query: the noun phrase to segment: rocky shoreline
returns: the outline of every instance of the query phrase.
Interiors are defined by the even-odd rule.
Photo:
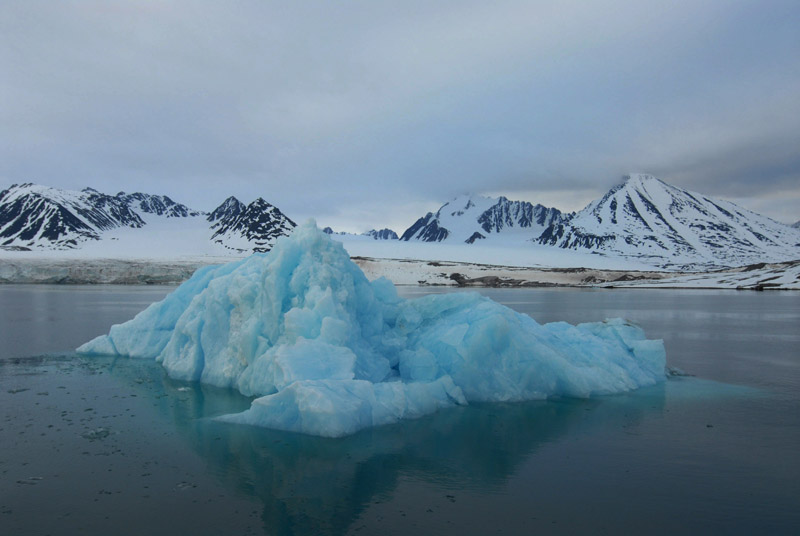
[[[584,268],[530,268],[444,261],[431,261],[400,259],[386,259],[356,256],[352,258],[370,279],[385,277],[399,285],[420,285],[466,287],[521,288],[550,287],[637,288],[687,288],[761,290],[800,290],[800,261],[754,265],[710,272],[685,273],[673,272],[608,270]],[[7,259],[0,259],[0,284],[178,284],[186,280],[200,267],[223,262],[220,258],[180,260],[144,259]]]

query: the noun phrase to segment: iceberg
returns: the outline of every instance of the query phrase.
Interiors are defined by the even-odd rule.
[[[535,320],[473,292],[431,295],[415,299],[400,299],[393,284],[384,277],[370,282],[341,245],[309,221],[277,241],[272,251],[224,265],[203,267],[162,301],[153,304],[130,320],[78,348],[77,353],[125,356],[158,360],[173,378],[233,388],[254,399],[248,411],[219,417],[223,420],[328,437],[345,436],[365,428],[422,416],[444,408],[479,401],[519,401],[557,397],[586,397],[624,392],[666,380],[663,341],[646,339],[642,329],[620,319],[574,326],[563,322],[540,325]]]

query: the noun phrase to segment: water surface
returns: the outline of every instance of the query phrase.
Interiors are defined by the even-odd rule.
[[[621,316],[641,324],[649,337],[665,340],[668,363],[694,375],[625,395],[584,400],[474,405],[333,440],[215,422],[211,417],[248,408],[250,400],[234,392],[169,379],[157,363],[141,360],[78,357],[70,350],[163,296],[171,287],[96,287],[0,286],[0,526],[6,534],[372,534],[689,533],[718,534],[796,534],[800,528],[800,329],[800,294],[657,290],[487,289],[480,291],[540,321],[585,322]],[[448,289],[402,288],[406,297]]]

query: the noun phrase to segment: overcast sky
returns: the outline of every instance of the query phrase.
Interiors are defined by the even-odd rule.
[[[574,211],[604,193],[630,171],[649,172],[671,184],[729,200],[787,223],[800,219],[800,5],[799,1],[553,1],[353,2],[4,0],[0,5],[0,190],[16,182],[33,182],[62,188],[163,193],[198,209],[211,210],[230,194],[247,203],[260,195],[299,222],[309,217],[340,230],[361,231],[384,225],[401,232],[417,218],[460,193],[502,195]]]

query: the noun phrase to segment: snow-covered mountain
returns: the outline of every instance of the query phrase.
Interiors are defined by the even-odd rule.
[[[378,230],[373,229],[363,234],[376,240],[398,240],[398,236],[393,230],[386,228]]]
[[[258,252],[269,251],[279,237],[288,235],[296,225],[293,221],[284,215],[280,210],[260,197],[246,206],[233,197],[229,197],[221,206],[214,210],[207,220],[212,221],[211,228],[215,231],[210,239],[228,248],[243,251],[251,250]]]
[[[632,174],[601,198],[577,213],[565,214],[556,209],[508,199],[464,196],[445,204],[435,213],[429,213],[419,219],[402,234],[401,241],[515,245],[521,247],[537,245],[632,260],[644,265],[669,269],[702,269],[740,266],[762,262],[781,262],[800,258],[800,230],[742,208],[728,201],[719,200],[671,186],[649,175]]]
[[[428,259],[502,263],[517,266],[543,265],[596,267],[600,265],[658,267],[674,270],[720,268],[800,259],[800,229],[772,220],[727,202],[673,187],[649,175],[633,175],[579,212],[564,214],[559,210],[505,198],[459,197],[421,218],[398,239],[390,229],[375,230],[359,235],[324,230],[346,244],[352,254],[368,257]],[[177,258],[237,255],[270,249],[278,237],[288,235],[296,224],[277,208],[261,198],[247,205],[231,196],[209,214],[189,208],[167,197],[142,193],[108,195],[89,188],[71,191],[24,183],[0,192],[0,250],[73,250],[72,256],[100,257]]]
[[[123,192],[119,192],[116,197],[132,208],[147,213],[169,217],[178,217],[199,216],[205,214],[201,211],[193,210],[182,204],[176,202],[166,196],[153,195],[139,192],[130,194]]]
[[[428,242],[449,242],[472,243],[476,241],[498,236],[528,239],[539,236],[547,227],[556,222],[561,222],[565,216],[557,209],[522,201],[511,201],[504,197],[496,198],[476,196],[461,196],[445,204],[435,213],[429,213],[419,219],[402,234],[400,241],[418,240]]]
[[[398,235],[393,230],[386,228],[378,230],[373,229],[369,231],[360,234],[347,232],[340,232],[334,231],[331,227],[327,226],[322,229],[323,232],[337,239],[356,240],[365,239],[367,238],[378,241],[389,240],[398,240]]]
[[[223,246],[222,253],[227,249],[239,252],[268,250],[279,236],[288,235],[295,224],[275,207],[260,198],[246,206],[231,196],[209,215],[176,202],[166,196],[141,193],[107,195],[90,188],[79,191],[65,190],[27,183],[13,186],[0,193],[0,246],[4,249],[60,250],[83,249],[90,243],[135,239],[137,247],[143,243],[147,250],[169,243],[174,247],[175,242],[198,241],[197,247],[186,244],[184,250],[209,253],[209,242]],[[135,233],[123,233],[122,229],[138,229]]]
[[[759,262],[785,261],[800,257],[800,231],[740,207],[731,202],[715,199],[666,184],[650,175],[632,174],[601,198],[565,220],[552,223],[535,241],[541,244],[567,249],[634,258],[658,266],[673,268],[703,268],[744,265]]]
[[[791,225],[791,227],[800,229],[800,221],[798,221]]]
[[[0,246],[29,248],[34,247],[46,247],[56,249],[76,248],[82,241],[98,240],[103,232],[119,227],[141,228],[145,223],[140,216],[124,199],[100,193],[90,188],[79,191],[62,190],[27,183],[13,186],[0,193]]]

